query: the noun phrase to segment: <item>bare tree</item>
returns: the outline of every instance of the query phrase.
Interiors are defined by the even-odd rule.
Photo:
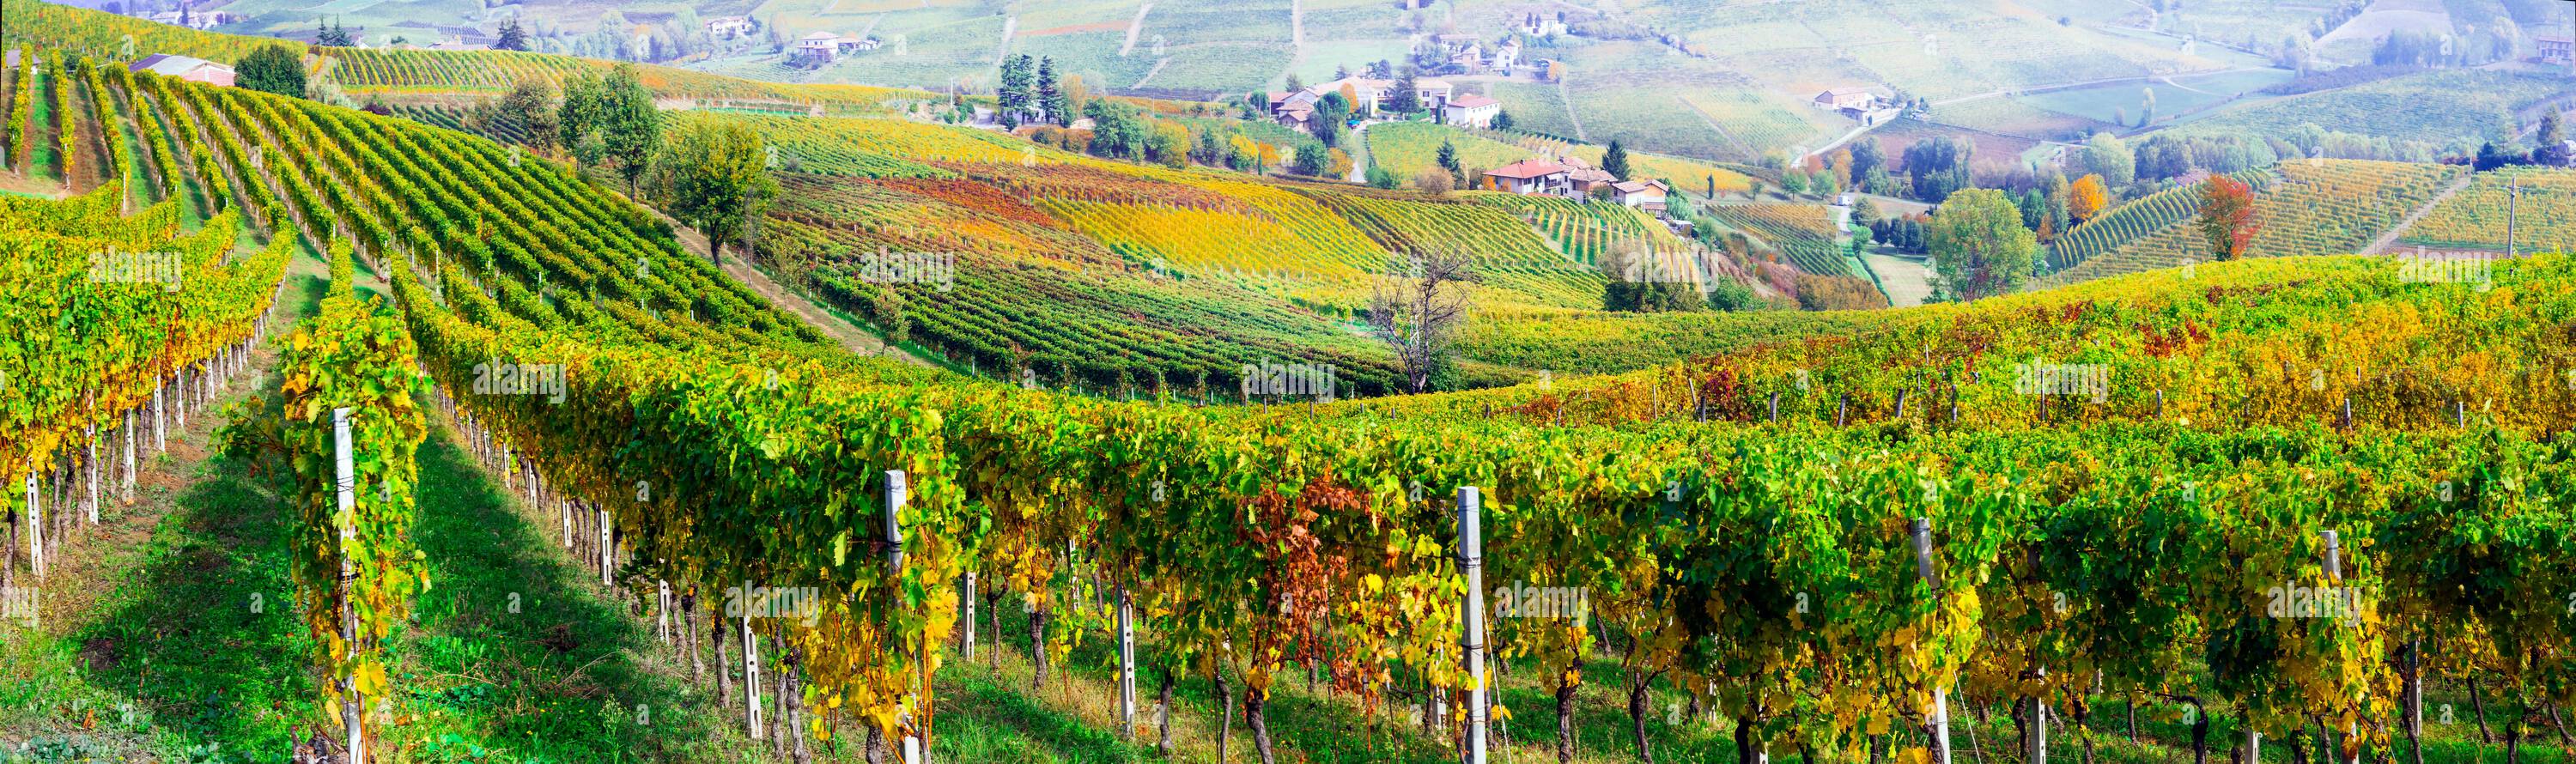
[[[1455,249],[1438,249],[1395,256],[1388,271],[1374,284],[1368,306],[1368,322],[1373,332],[1395,355],[1412,392],[1428,392],[1433,372],[1445,364],[1455,336],[1468,317],[1469,302],[1466,284],[1478,281],[1471,252]]]

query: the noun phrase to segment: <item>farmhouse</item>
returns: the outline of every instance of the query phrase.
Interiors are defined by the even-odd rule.
[[[1487,128],[1500,113],[1502,105],[1494,99],[1482,95],[1470,94],[1450,99],[1441,109],[1442,121],[1446,124],[1479,128]]]
[[[1566,182],[1572,192],[1578,194],[1591,194],[1597,189],[1608,189],[1618,182],[1616,176],[1603,169],[1591,167],[1578,158],[1566,157],[1560,164],[1566,168]]]
[[[1488,189],[1523,194],[1563,194],[1567,189],[1568,169],[1551,161],[1533,159],[1515,163],[1483,173]]]
[[[137,61],[128,67],[131,72],[151,71],[157,74],[222,87],[232,87],[235,83],[235,72],[231,67],[197,58],[168,54],[156,54]]]
[[[1867,89],[1858,87],[1841,87],[1821,92],[1812,100],[1812,105],[1820,109],[1840,111],[1850,109],[1867,110],[1875,101],[1875,97]]]
[[[821,61],[837,60],[843,38],[838,34],[831,32],[815,32],[800,38],[796,45],[797,54]]]
[[[1470,42],[1457,50],[1449,59],[1448,70],[1460,74],[1474,74],[1483,71],[1483,58],[1480,44]]]
[[[1300,104],[1280,107],[1274,110],[1274,118],[1277,123],[1283,126],[1303,130],[1311,128],[1313,113],[1313,106]]]
[[[1619,182],[1612,185],[1614,197],[1621,204],[1659,215],[1665,211],[1669,190],[1661,181],[1648,180]]]
[[[728,40],[749,35],[756,27],[750,18],[741,16],[728,16],[710,19],[705,22],[705,27],[710,36],[720,40]]]
[[[1453,97],[1454,87],[1446,81],[1435,79],[1417,79],[1414,86],[1417,102],[1425,109],[1440,109]]]
[[[2540,58],[2543,62],[2565,64],[2576,58],[2576,39],[2564,34],[2542,33],[2533,35],[2533,39],[2537,45]]]

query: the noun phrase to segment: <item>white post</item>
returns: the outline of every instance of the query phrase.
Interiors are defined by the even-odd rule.
[[[1123,585],[1116,591],[1121,674],[1119,679],[1120,701],[1121,737],[1133,740],[1136,702],[1133,612],[1132,597]]]
[[[964,573],[962,599],[964,607],[963,630],[964,657],[969,660],[974,659],[976,644],[976,596],[977,574],[971,570]]]
[[[153,414],[153,428],[155,436],[156,451],[166,451],[166,428],[164,416],[165,406],[164,381],[156,378],[156,385],[153,395],[153,401],[151,406]]]
[[[354,542],[355,481],[350,424],[350,407],[334,408],[333,415],[337,500],[340,518],[341,576],[341,612],[343,623],[343,636],[353,653],[359,649],[356,645],[356,620],[349,589],[353,568],[346,549]],[[364,764],[365,758],[362,724],[363,700],[351,686],[344,682],[345,699],[342,710],[350,764]]]
[[[612,523],[609,511],[601,507],[597,511],[599,550],[598,560],[600,572],[600,582],[603,587],[613,586],[613,546]]]
[[[93,424],[87,428],[88,436],[88,457],[87,466],[89,494],[87,512],[87,522],[94,526],[98,523],[98,513],[101,500],[101,467],[98,454],[99,448],[97,425]]]
[[[667,644],[672,641],[671,620],[671,588],[667,580],[657,579],[657,600],[656,604],[657,620],[657,637]]]
[[[171,397],[176,423],[176,428],[184,433],[187,428],[187,413],[191,389],[187,379],[188,366],[184,365],[173,371],[173,381],[178,389]]]
[[[566,550],[571,550],[573,546],[573,508],[569,499],[559,501],[562,521],[563,545]]]
[[[1486,764],[1488,708],[1485,681],[1485,623],[1481,553],[1481,497],[1479,487],[1465,486],[1457,490],[1459,540],[1457,550],[1460,567],[1467,584],[1463,607],[1463,626],[1462,643],[1468,678],[1467,699],[1467,724],[1462,751],[1462,764]]]
[[[1941,584],[1935,570],[1931,552],[1931,541],[1928,517],[1914,519],[1912,526],[1913,544],[1918,563],[1918,574],[1921,580],[1932,589],[1936,603],[1940,596]],[[1946,686],[1935,685],[1934,690],[1934,706],[1931,721],[1935,746],[1935,764],[1951,764],[1951,747],[1946,706]]]
[[[45,567],[43,535],[44,525],[40,506],[41,494],[36,468],[32,467],[26,481],[27,520],[29,525],[28,548],[33,574],[40,579],[45,575]]]
[[[2256,764],[2260,761],[2259,756],[2259,749],[2261,737],[2259,732],[2253,730],[2250,726],[2250,717],[2248,721],[2249,726],[2245,733],[2246,764]]]
[[[908,474],[901,470],[889,470],[884,473],[885,479],[882,498],[884,529],[884,540],[890,576],[899,581],[904,567],[905,559],[900,514],[909,503]],[[903,746],[908,764],[923,764],[922,743],[917,729],[912,729],[907,718],[903,732]],[[916,707],[918,702],[907,702]]]
[[[749,737],[755,740],[764,739],[764,726],[761,721],[759,690],[760,685],[758,652],[758,642],[750,627],[751,614],[756,608],[747,605],[753,590],[750,583],[746,582],[742,591],[747,604],[744,609],[741,623],[742,651],[745,671],[744,686]]]
[[[2031,733],[2026,754],[2027,764],[2046,764],[2047,748],[2047,722],[2049,706],[2044,697],[2034,696],[2031,701]],[[2046,669],[2041,667],[2034,670],[2038,677],[2044,680],[2046,676]]]
[[[126,412],[124,430],[125,438],[123,458],[122,491],[122,498],[129,506],[134,501],[136,489],[136,459],[138,432],[138,413],[130,409]]]

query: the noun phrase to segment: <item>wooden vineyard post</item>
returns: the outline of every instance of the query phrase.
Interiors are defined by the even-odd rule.
[[[1937,603],[1941,586],[1935,570],[1931,552],[1931,541],[1928,516],[1912,520],[1912,538],[1914,551],[1917,558],[1919,577],[1933,592]],[[1934,706],[1931,721],[1935,760],[1933,764],[1951,764],[1951,749],[1946,701],[1946,687],[1935,685],[1934,690]]]
[[[890,578],[899,579],[905,563],[900,513],[908,502],[908,476],[903,470],[889,470],[884,473],[885,481],[883,490],[884,524],[884,541]],[[903,731],[902,746],[904,764],[926,764],[920,729],[908,723]],[[919,708],[918,698],[914,698],[912,706]]]
[[[358,653],[356,616],[351,599],[354,574],[347,548],[355,542],[354,514],[355,510],[355,478],[349,417],[351,408],[341,407],[333,410],[334,451],[338,513],[342,519],[339,531],[341,566],[339,598],[344,642],[352,655]],[[365,764],[362,729],[363,700],[356,691],[352,680],[343,680],[344,701],[341,709],[345,731],[349,764]]]
[[[1481,552],[1481,495],[1478,486],[1460,487],[1457,494],[1459,535],[1458,548],[1459,565],[1467,585],[1464,597],[1462,645],[1467,676],[1467,723],[1461,751],[1463,764],[1487,764],[1487,720],[1489,712],[1485,679],[1485,622]]]

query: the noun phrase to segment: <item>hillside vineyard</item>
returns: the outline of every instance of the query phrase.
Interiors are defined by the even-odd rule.
[[[1380,51],[1354,3],[1012,3],[999,21],[957,2],[870,6],[888,31],[826,41],[813,61],[713,43],[664,67],[605,63],[524,4],[539,51],[473,51],[376,39],[418,20],[353,6],[355,39],[287,43],[30,0],[1,0],[0,474],[9,486],[0,567],[0,762],[1468,761],[2135,762],[2552,762],[2576,748],[2576,262],[2563,251],[2576,177],[2554,136],[2576,82],[2472,34],[2403,63],[2331,62],[2383,2],[2287,28],[2313,62],[2252,53],[2274,41],[2174,35],[2160,14],[2249,23],[2266,2],[2132,8],[2046,2],[2037,21],[1953,0],[1905,0],[1837,67],[1899,86],[1825,90],[1818,107],[1743,83],[1827,67],[1723,48],[1756,39],[1802,52],[1849,3],[1432,4],[1408,15],[1401,94],[1390,77],[1289,78],[1306,58]],[[1092,50],[1160,18],[1211,38],[1122,40],[1158,60],[1066,108],[1015,89],[1025,49],[1092,70],[1129,65]],[[2301,139],[2285,108],[2379,120],[2368,96],[2477,81],[2475,105],[2407,107],[2402,137]],[[1654,82],[1581,88],[1586,68],[1669,57],[1676,107],[1618,125]],[[1482,43],[1427,105],[1424,67],[1494,25],[1548,65],[1494,64]],[[2212,112],[2205,120],[2098,119],[2094,79]],[[727,25],[827,23],[856,11],[797,3],[707,15]],[[644,37],[714,28],[686,5],[612,12]],[[2501,113],[2505,134],[2453,155],[2451,128]],[[238,0],[218,29],[267,33],[272,4]],[[2020,42],[2022,55],[1960,58],[1939,50]],[[1238,79],[1284,55],[1283,90]],[[986,71],[995,77],[934,91],[915,78]],[[1941,136],[1881,151],[1874,127]],[[2370,39],[2364,54],[2414,51],[2404,34]],[[1233,28],[1278,15],[1278,40]],[[2494,2],[2504,24],[2545,12]]]

